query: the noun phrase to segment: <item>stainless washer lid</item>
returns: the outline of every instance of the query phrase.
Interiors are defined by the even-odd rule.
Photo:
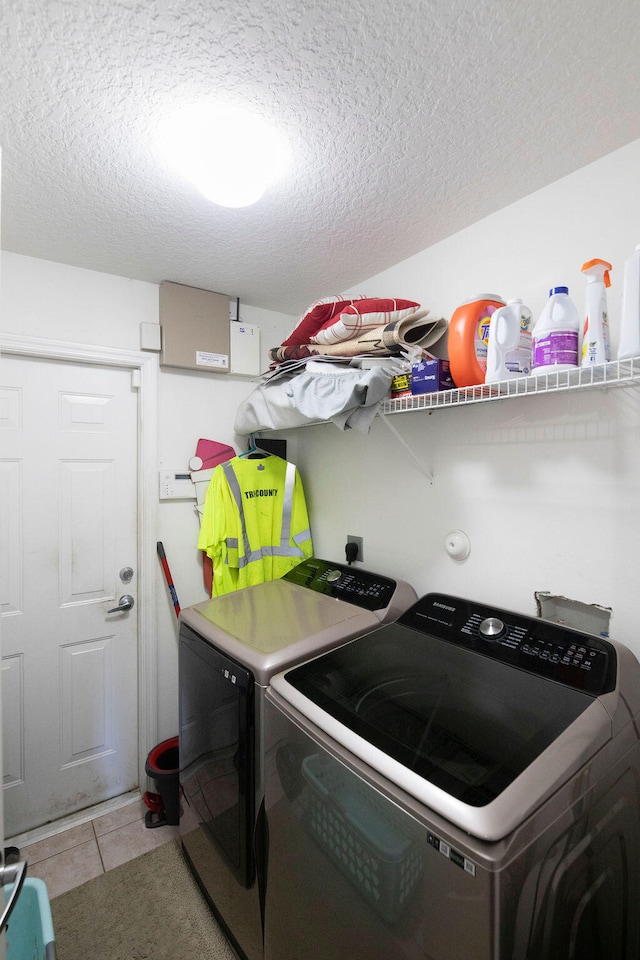
[[[341,640],[348,640],[380,626],[380,622],[371,612],[311,591],[282,580],[276,580],[201,603],[181,612],[181,621],[190,626],[205,639],[251,669],[259,683],[266,683],[273,673],[325,650]]]
[[[273,674],[358,636],[368,633],[404,612],[416,599],[415,591],[407,583],[311,557],[282,579],[269,581],[199,603],[181,611],[180,622],[189,626],[206,640],[251,669],[258,683],[266,685]]]

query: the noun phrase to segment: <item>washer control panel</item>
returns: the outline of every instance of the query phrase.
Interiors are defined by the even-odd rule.
[[[385,609],[389,606],[398,585],[395,580],[363,570],[355,570],[350,566],[313,558],[304,561],[286,574],[283,579],[372,611]]]
[[[427,594],[399,619],[402,623],[508,664],[594,694],[605,693],[615,688],[616,658],[615,648],[605,639],[582,633],[552,622],[507,611],[494,609],[462,599],[440,594]]]

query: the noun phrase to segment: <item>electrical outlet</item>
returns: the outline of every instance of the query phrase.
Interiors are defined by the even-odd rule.
[[[363,538],[357,536],[347,535],[347,543],[353,543],[357,545],[358,550],[356,555],[355,560],[359,562],[363,562]]]

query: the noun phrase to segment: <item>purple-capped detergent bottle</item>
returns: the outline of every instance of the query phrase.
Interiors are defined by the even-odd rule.
[[[537,375],[544,373],[556,373],[577,368],[579,364],[579,343],[581,320],[577,308],[569,296],[568,286],[551,287],[547,303],[532,331],[532,374]]]

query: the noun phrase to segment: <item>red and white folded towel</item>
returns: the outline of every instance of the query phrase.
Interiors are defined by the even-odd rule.
[[[361,354],[388,355],[401,353],[403,348],[416,347],[426,348],[436,342],[445,332],[447,324],[445,319],[427,320],[428,311],[415,301],[386,298],[370,298],[363,295],[349,299],[336,296],[317,301],[311,305],[282,344],[270,350],[270,358],[276,364],[320,355],[350,358]]]

